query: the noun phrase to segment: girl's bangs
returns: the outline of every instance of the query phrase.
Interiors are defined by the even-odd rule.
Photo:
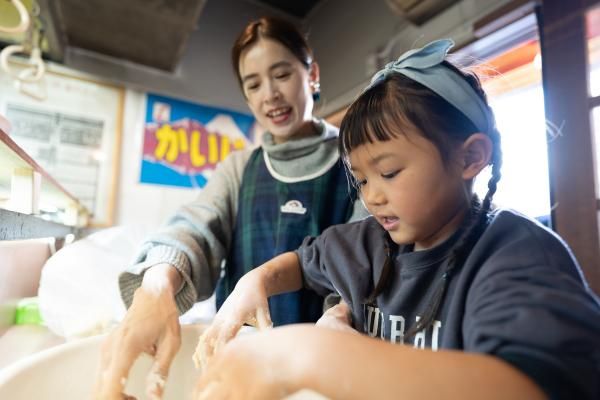
[[[340,128],[340,153],[346,156],[353,150],[363,144],[384,141],[388,141],[399,136],[405,129],[410,127],[411,125],[406,116],[402,115],[400,111],[402,109],[394,97],[386,95],[385,84],[380,84],[371,88],[352,104],[342,121]]]

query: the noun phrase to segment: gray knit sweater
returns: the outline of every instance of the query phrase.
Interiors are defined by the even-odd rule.
[[[147,238],[135,258],[134,264],[126,269],[119,277],[119,285],[122,298],[128,308],[131,304],[134,292],[141,284],[145,271],[156,264],[168,263],[176,267],[183,277],[183,284],[176,296],[176,302],[180,313],[187,311],[195,302],[209,298],[212,294],[221,271],[222,264],[228,253],[237,215],[238,195],[245,166],[253,149],[232,152],[216,169],[195,201],[180,208],[165,226]],[[295,182],[314,178],[327,172],[339,159],[337,144],[338,129],[324,121],[319,121],[320,135],[287,142],[275,145],[272,135],[268,132],[263,135],[263,148],[267,166],[273,177],[284,182]],[[355,220],[368,215],[360,202],[356,202],[351,220]]]

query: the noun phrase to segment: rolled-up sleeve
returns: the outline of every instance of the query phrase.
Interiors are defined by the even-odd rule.
[[[299,248],[295,251],[300,262],[303,279],[303,287],[316,291],[319,295],[325,296],[332,292],[337,292],[331,283],[328,273],[326,265],[321,259],[322,248],[326,239],[325,234],[318,237],[306,237]]]

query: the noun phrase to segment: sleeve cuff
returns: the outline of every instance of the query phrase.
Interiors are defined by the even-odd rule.
[[[186,255],[182,252],[170,246],[159,245],[152,248],[148,251],[145,261],[135,265],[120,274],[119,279],[119,287],[122,299],[128,309],[131,305],[135,290],[141,286],[145,271],[155,265],[163,263],[167,263],[173,266],[178,270],[182,277],[182,285],[176,293],[175,299],[178,310],[181,315],[191,308],[196,301],[197,297],[197,292],[189,274],[191,270],[189,261]]]

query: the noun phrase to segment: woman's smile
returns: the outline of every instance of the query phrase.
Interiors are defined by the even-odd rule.
[[[292,111],[292,107],[278,107],[267,112],[267,117],[271,119],[272,123],[278,125],[282,125],[286,123],[290,118]]]

